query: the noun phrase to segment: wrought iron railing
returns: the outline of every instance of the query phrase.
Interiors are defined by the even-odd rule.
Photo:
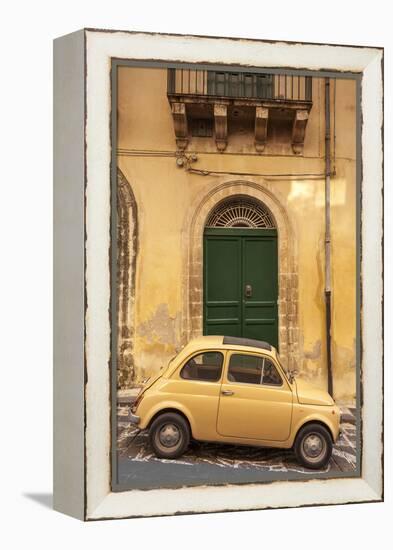
[[[258,73],[215,71],[196,69],[176,69],[170,68],[168,72],[168,95],[187,95],[230,98],[298,102],[312,102],[312,77],[308,76],[286,75]]]

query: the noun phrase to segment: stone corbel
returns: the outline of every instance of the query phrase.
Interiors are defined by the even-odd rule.
[[[172,104],[172,112],[176,142],[178,149],[184,151],[188,144],[188,127],[187,122],[186,107],[184,103],[176,102]]]
[[[220,104],[214,104],[215,135],[217,149],[221,152],[225,150],[227,145],[227,106]]]
[[[267,139],[267,128],[268,124],[269,108],[260,107],[256,107],[255,128],[255,147],[257,152],[261,153],[264,151]]]
[[[309,115],[308,111],[299,109],[300,110],[296,110],[293,124],[292,137],[292,147],[295,154],[299,154],[302,153],[304,144],[305,134],[307,124]]]

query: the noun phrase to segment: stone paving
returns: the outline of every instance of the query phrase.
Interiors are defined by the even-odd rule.
[[[148,432],[144,430],[140,431],[128,421],[129,403],[123,403],[118,406],[118,459],[123,465],[130,462],[158,464],[167,463],[187,466],[204,464],[227,469],[246,470],[289,473],[293,472],[314,475],[315,471],[300,466],[291,450],[274,449],[199,442],[192,441],[188,450],[183,456],[176,460],[165,460],[157,458],[153,453],[148,440]],[[356,465],[356,426],[355,409],[350,407],[341,407],[341,430],[342,434],[334,447],[332,457],[327,467],[319,472],[333,474],[337,472],[354,472]]]

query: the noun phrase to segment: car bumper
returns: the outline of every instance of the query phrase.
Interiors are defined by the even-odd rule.
[[[140,417],[136,415],[131,412],[129,414],[129,419],[132,424],[138,425],[140,422]]]

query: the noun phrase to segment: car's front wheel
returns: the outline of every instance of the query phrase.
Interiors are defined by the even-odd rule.
[[[150,443],[156,455],[161,458],[176,458],[180,456],[187,450],[190,439],[190,431],[188,423],[180,414],[170,412],[168,413],[163,413],[154,420],[150,428],[149,433]]]
[[[312,423],[301,428],[295,440],[294,450],[298,461],[304,466],[311,469],[320,469],[325,467],[329,461],[332,453],[333,445],[332,438],[328,429],[321,425],[316,423]]]

